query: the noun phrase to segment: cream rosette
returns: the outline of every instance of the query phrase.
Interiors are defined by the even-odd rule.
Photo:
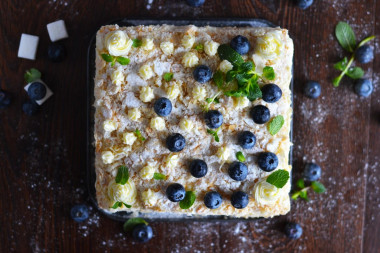
[[[132,46],[133,42],[127,35],[124,31],[118,30],[117,31],[113,31],[107,34],[106,38],[105,39],[105,46],[107,49],[110,55],[117,56],[127,55],[129,52]]]
[[[284,45],[281,39],[281,32],[275,31],[277,32],[272,32],[268,33],[261,37],[258,37],[257,40],[255,49],[255,53],[260,56],[268,60],[275,60],[279,58],[284,50]]]
[[[267,182],[266,183],[266,178],[264,178],[256,183],[253,190],[253,194],[256,202],[260,205],[262,206],[267,205],[274,205],[278,199],[279,199],[282,194],[282,190],[273,185]]]
[[[122,202],[126,204],[133,205],[135,202],[137,193],[136,188],[132,180],[130,179],[129,179],[126,184],[122,185],[117,183],[114,181],[110,182],[108,186],[108,197],[114,202]]]

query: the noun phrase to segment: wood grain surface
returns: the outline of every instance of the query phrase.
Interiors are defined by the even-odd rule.
[[[378,38],[372,44],[376,53],[375,61],[362,66],[374,84],[374,93],[367,99],[358,98],[353,91],[353,82],[346,77],[339,88],[333,88],[330,81],[337,73],[331,65],[345,55],[332,34],[338,21],[347,21],[352,25],[359,39],[372,34],[380,35],[380,4],[375,0],[318,0],[306,11],[298,9],[291,0],[209,0],[200,8],[191,8],[181,0],[114,0],[110,1],[70,0],[31,1],[19,0],[1,0],[0,8],[0,88],[12,92],[13,102],[9,109],[0,110],[0,212],[0,252],[244,252],[380,252],[380,179],[378,169],[380,165],[380,101],[379,76],[380,64]],[[231,222],[151,222],[155,236],[148,244],[138,244],[122,231],[122,223],[108,219],[97,211],[89,200],[85,184],[86,178],[85,158],[86,152],[86,51],[90,38],[103,23],[122,17],[135,17],[181,19],[214,18],[264,18],[289,30],[295,44],[294,71],[294,178],[300,178],[305,162],[316,161],[323,169],[321,182],[327,186],[327,193],[319,195],[310,194],[311,202],[298,201],[292,203],[292,210],[288,215],[271,219]],[[43,106],[37,116],[29,117],[22,112],[21,107],[27,96],[23,89],[23,73],[33,66],[43,72],[43,79],[55,93]],[[45,24],[64,18],[70,37],[62,42],[68,50],[68,56],[63,63],[49,63],[46,54],[49,38]],[[21,32],[40,36],[37,59],[33,61],[16,58]],[[91,207],[90,219],[80,225],[71,220],[69,213],[72,205],[84,202]],[[285,221],[297,221],[305,231],[299,240],[288,240],[282,232]],[[322,96],[315,100],[307,99],[302,92],[306,80],[318,80],[322,86]]]

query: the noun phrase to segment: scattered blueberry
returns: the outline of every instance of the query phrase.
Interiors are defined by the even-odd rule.
[[[308,8],[309,7],[313,4],[313,0],[296,0],[296,3],[299,8],[304,9]]]
[[[321,93],[321,87],[319,83],[315,81],[308,81],[305,86],[304,88],[304,92],[306,96],[313,99],[319,97]]]
[[[207,164],[202,160],[198,159],[194,159],[190,164],[190,171],[191,175],[197,178],[199,178],[203,177],[207,174],[208,168]]]
[[[184,199],[185,197],[186,192],[184,187],[180,184],[178,183],[174,183],[170,185],[169,185],[166,190],[166,194],[169,200],[173,202],[178,202]]]
[[[232,163],[231,163],[228,170],[228,173],[231,178],[237,181],[241,181],[245,180],[248,174],[248,170],[247,166],[244,163],[236,161]]]
[[[156,115],[162,116],[164,117],[169,115],[171,113],[172,109],[172,104],[170,100],[166,98],[162,97],[158,99],[157,99],[154,104],[154,111],[158,114]]]
[[[231,48],[232,48],[241,55],[247,54],[250,49],[250,44],[247,38],[243,36],[239,35],[238,35],[231,40],[230,44]]]
[[[317,181],[321,176],[321,167],[318,165],[314,163],[307,163],[304,170],[304,176],[305,180],[310,181]]]
[[[364,64],[367,63],[371,62],[374,58],[374,53],[373,48],[368,45],[365,45],[358,48],[355,53],[355,57],[357,61]]]
[[[77,222],[82,222],[89,218],[89,213],[88,208],[86,205],[80,204],[72,207],[70,212],[71,216],[72,219]]]
[[[260,153],[258,157],[258,164],[259,168],[267,172],[270,172],[277,168],[278,164],[278,158],[276,155],[276,154],[269,152],[262,152],[264,153]]]
[[[371,94],[373,90],[373,86],[371,81],[367,79],[359,79],[357,80],[356,80],[354,88],[356,94],[363,97],[367,97]]]
[[[64,46],[62,44],[54,43],[53,43],[48,46],[48,53],[47,55],[49,60],[50,60],[53,62],[59,62],[63,61],[66,55],[66,51]]]
[[[263,86],[261,90],[262,92],[262,97],[265,102],[270,103],[274,103],[278,101],[281,97],[282,95],[282,91],[280,87],[275,84],[268,84],[264,86]]]
[[[3,108],[5,108],[9,106],[11,102],[11,97],[9,93],[5,91],[1,90],[0,91],[0,109]]]
[[[248,131],[244,131],[240,133],[239,132],[238,139],[238,143],[241,147],[245,149],[249,149],[253,148],[256,142],[256,138],[254,134],[252,132]]]
[[[168,149],[172,152],[178,152],[184,149],[186,142],[185,138],[180,134],[178,132],[167,137],[166,141],[166,145]]]
[[[37,104],[33,101],[28,101],[24,103],[22,107],[23,111],[28,115],[31,116],[37,113],[37,112],[39,108]]]
[[[45,85],[40,82],[33,82],[28,88],[28,94],[31,100],[35,100],[34,101],[43,99],[45,96],[47,91]]]
[[[231,203],[234,207],[238,209],[242,209],[246,207],[248,205],[249,201],[248,193],[247,195],[246,193],[241,191],[236,191],[238,192],[234,192],[231,197]]]
[[[133,227],[132,235],[135,240],[139,242],[148,242],[153,236],[153,232],[152,228],[148,225],[143,224],[139,224]]]
[[[206,125],[210,128],[215,129],[219,127],[223,124],[223,116],[219,111],[215,110],[211,110],[207,112],[206,111],[205,117],[205,121]]]
[[[218,192],[214,191],[213,191],[206,193],[206,195],[204,197],[204,204],[205,204],[207,208],[211,209],[215,209],[221,206],[221,205],[223,201],[221,196]]]
[[[288,238],[292,239],[296,239],[300,238],[303,232],[302,228],[299,224],[292,222],[290,222],[285,225],[285,233]]]
[[[254,106],[250,112],[250,114],[253,120],[256,124],[263,124],[269,121],[270,119],[270,111],[266,106],[260,105],[256,105],[258,106]]]
[[[196,67],[193,73],[194,78],[197,82],[201,83],[205,83],[209,81],[212,77],[212,71],[209,67],[204,65],[199,65],[201,66]]]
[[[187,4],[193,7],[198,7],[204,4],[205,0],[186,0]]]

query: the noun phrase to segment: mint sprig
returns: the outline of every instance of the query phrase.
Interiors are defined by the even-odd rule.
[[[127,204],[123,202],[115,202],[115,204],[110,208],[116,209],[122,207],[123,205],[128,208],[131,208],[132,206]]]
[[[116,62],[117,62],[122,65],[128,65],[130,63],[130,59],[128,58],[123,57],[119,56],[113,56],[109,54],[101,54],[102,59],[107,62],[110,62],[112,67],[113,66],[114,66]]]
[[[194,203],[196,199],[196,195],[194,191],[186,191],[186,194],[184,199],[179,202],[180,208],[183,209],[189,209]]]
[[[284,123],[284,117],[282,115],[278,115],[271,120],[268,125],[268,130],[272,136],[273,136],[279,132],[282,127]]]
[[[236,159],[241,162],[245,162],[246,160],[244,154],[240,151],[236,153]]]
[[[267,182],[277,187],[277,188],[281,188],[285,186],[288,181],[290,177],[289,172],[285,170],[280,170],[282,169],[278,170],[269,175],[265,182]]]
[[[122,165],[118,167],[118,171],[115,180],[115,182],[122,185],[125,185],[129,179],[129,172],[127,167],[123,165]]]
[[[141,46],[142,45],[142,41],[141,40],[136,38],[137,39],[133,39],[133,43],[132,46],[136,48]]]
[[[24,75],[24,78],[27,83],[30,83],[35,81],[41,78],[41,72],[38,70],[34,68],[30,68],[32,69],[26,71]]]
[[[202,44],[198,44],[193,47],[193,48],[199,52],[202,52],[204,49],[204,45]]]
[[[156,180],[166,180],[166,175],[159,173],[154,173],[153,178]]]
[[[217,103],[217,104],[219,103],[219,99],[218,96],[223,92],[220,92],[216,93],[213,97],[209,98],[206,98],[205,100],[206,104],[203,107],[203,109],[207,112],[209,109],[212,103]]]
[[[173,77],[173,73],[168,72],[164,74],[163,77],[166,82],[167,82],[171,81]]]
[[[357,45],[356,41],[356,37],[354,32],[349,24],[345,22],[339,22],[335,30],[335,34],[338,41],[342,48],[351,53],[351,57],[349,59],[345,57],[340,61],[334,64],[334,68],[342,72],[341,74],[333,79],[333,83],[334,87],[338,87],[342,79],[345,75],[353,79],[358,79],[364,77],[364,72],[362,68],[356,66],[351,68],[351,66],[354,61],[355,57],[355,51],[362,46],[375,38],[375,36],[369,36],[363,40]]]
[[[139,129],[136,129],[134,133],[137,138],[141,141],[145,141],[147,139],[143,137]]]
[[[305,187],[305,183],[303,179],[299,179],[298,181],[297,179],[296,185],[299,190],[296,191],[292,193],[291,198],[294,200],[298,200],[296,199],[301,198],[307,201],[309,201],[308,195],[308,191],[310,188],[315,192],[320,194],[326,192],[326,190],[325,186],[321,183],[317,181],[315,181],[311,182],[310,186]]]
[[[219,126],[219,128],[215,129],[217,130],[207,129],[207,133],[211,134],[214,138],[215,141],[218,142],[220,141],[218,134],[218,132],[220,128]]]
[[[147,225],[148,225],[148,222],[141,218],[129,218],[123,225],[123,230],[126,232],[131,232],[135,226],[142,224]]]

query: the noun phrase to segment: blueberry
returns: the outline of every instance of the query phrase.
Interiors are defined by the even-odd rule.
[[[233,49],[241,55],[247,54],[249,52],[250,48],[250,44],[247,38],[243,36],[239,35],[238,35],[231,40],[230,45],[232,49]]]
[[[265,102],[270,103],[274,103],[278,101],[281,97],[282,95],[282,91],[280,87],[275,84],[268,84],[264,86],[263,86],[261,90],[262,92],[262,97]]]
[[[162,97],[162,98],[157,99],[154,104],[154,110],[157,114],[157,115],[165,117],[166,116],[167,116],[171,113],[172,109],[172,104],[170,100],[166,98]]]
[[[11,102],[11,97],[9,93],[5,91],[1,90],[0,91],[0,108],[5,108],[9,106]]]
[[[374,53],[373,48],[368,45],[365,45],[358,48],[355,53],[355,57],[357,61],[364,64],[367,63],[371,62],[374,58]]]
[[[168,149],[172,152],[178,152],[184,149],[186,142],[185,138],[180,134],[178,132],[167,137],[166,141],[166,145]]]
[[[250,114],[253,120],[256,124],[263,124],[269,121],[270,119],[270,111],[266,106],[260,105],[256,105],[258,106],[254,106],[250,112]]]
[[[186,0],[187,4],[193,7],[198,7],[204,4],[205,0]]]
[[[223,124],[223,116],[219,111],[215,110],[211,110],[207,112],[206,111],[205,117],[205,121],[206,125],[210,128],[215,129],[219,127]]]
[[[264,153],[260,153],[258,157],[258,164],[259,168],[263,170],[263,171],[270,172],[277,168],[278,164],[278,158],[276,155],[276,154],[269,152],[262,152]]]
[[[354,88],[356,94],[363,97],[367,97],[371,94],[373,90],[373,86],[371,81],[367,79],[359,79],[357,80],[356,80]]]
[[[72,207],[70,212],[71,216],[72,219],[77,222],[82,222],[88,219],[89,217],[89,213],[88,208],[86,205],[80,204]]]
[[[308,8],[309,7],[313,4],[313,0],[296,0],[296,3],[299,8],[304,9]]]
[[[45,96],[47,91],[45,85],[40,82],[33,82],[28,88],[28,94],[31,100],[35,100],[34,101],[43,99]]]
[[[211,209],[215,209],[220,207],[223,201],[221,196],[218,192],[214,191],[213,191],[206,193],[206,195],[204,197],[204,204],[205,204],[207,208]]]
[[[231,203],[234,207],[238,209],[242,209],[246,207],[248,205],[249,201],[248,193],[247,195],[246,193],[241,191],[236,191],[238,192],[234,192],[231,197]]]
[[[321,87],[319,83],[315,81],[308,81],[305,86],[304,88],[304,92],[306,96],[313,99],[319,97],[321,93]]]
[[[240,133],[239,132],[238,139],[238,143],[241,147],[245,149],[249,149],[253,148],[256,142],[256,138],[254,134],[252,132],[248,131],[244,131]]]
[[[166,190],[166,194],[169,200],[173,202],[178,202],[184,199],[185,197],[186,192],[184,187],[180,184],[178,183],[174,183],[170,185],[169,185]]]
[[[207,165],[204,161],[199,159],[194,159],[190,164],[190,171],[191,175],[197,178],[199,178],[203,177],[207,174],[208,170],[208,166]]]
[[[37,113],[37,112],[39,108],[37,104],[33,101],[28,101],[24,103],[22,107],[23,111],[28,115],[31,116]]]
[[[302,227],[298,224],[293,222],[290,222],[285,225],[285,233],[288,238],[292,239],[296,239],[300,238],[303,232],[303,231]]]
[[[132,231],[132,235],[135,240],[139,242],[148,242],[153,236],[153,231],[151,227],[151,226],[143,224],[139,224],[135,226],[134,226]]]
[[[205,83],[209,81],[212,77],[212,73],[211,69],[207,66],[203,65],[199,65],[201,66],[196,67],[193,73],[194,78],[197,82],[201,83]]]
[[[53,62],[59,62],[63,61],[66,56],[66,52],[65,48],[62,44],[54,43],[53,43],[48,46],[48,53],[47,55],[49,60],[50,60]]]
[[[236,161],[232,163],[231,163],[228,170],[228,173],[231,178],[237,181],[242,181],[245,179],[246,179],[248,173],[248,169],[246,165],[245,164],[241,162]]]
[[[317,181],[321,176],[321,167],[318,165],[314,163],[307,163],[304,170],[304,176],[305,180],[310,181]]]

